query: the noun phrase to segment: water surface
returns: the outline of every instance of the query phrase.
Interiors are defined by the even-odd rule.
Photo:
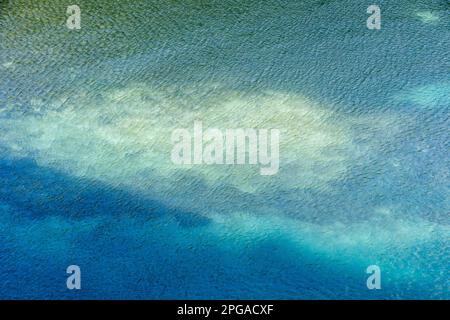
[[[81,30],[70,30],[65,26],[67,1],[1,1],[0,7],[0,298],[78,299],[82,298],[175,299],[187,298],[404,299],[449,298],[449,197],[450,3],[443,0],[415,1],[378,1],[382,14],[382,30],[367,30],[367,4],[357,1],[138,1],[76,1],[82,12]],[[281,130],[280,169],[276,176],[261,176],[253,166],[175,166],[170,160],[172,130],[193,127],[194,120],[201,120],[205,126],[220,128],[277,128]],[[73,263],[82,269],[82,291],[66,290],[66,268]],[[382,290],[366,289],[366,267],[375,264],[382,269]]]

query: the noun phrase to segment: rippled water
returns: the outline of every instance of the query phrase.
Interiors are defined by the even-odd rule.
[[[450,3],[446,1],[377,1],[382,9],[382,30],[367,30],[367,4],[355,0],[331,1],[76,1],[81,8],[81,30],[70,30],[65,26],[67,1],[0,1],[0,298],[420,298],[449,298],[449,200]],[[280,170],[276,176],[261,176],[253,166],[175,166],[170,160],[172,130],[191,127],[200,118],[205,126],[221,128],[277,128],[281,129]],[[82,267],[82,291],[66,290],[66,267],[72,263]],[[366,267],[375,264],[382,268],[382,290],[366,289]]]

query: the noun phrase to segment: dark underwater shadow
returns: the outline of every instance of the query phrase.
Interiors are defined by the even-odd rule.
[[[85,178],[70,176],[50,168],[38,166],[33,159],[20,159],[16,160],[0,159],[0,201],[18,209],[22,214],[32,219],[40,219],[49,216],[61,216],[71,219],[79,219],[101,215],[106,215],[110,217],[122,218],[131,217],[142,220],[155,219],[165,215],[171,215],[183,226],[197,226],[209,223],[208,218],[192,212],[184,212],[178,209],[163,204],[159,201],[112,186]]]

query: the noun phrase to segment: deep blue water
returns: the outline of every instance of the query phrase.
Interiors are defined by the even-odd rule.
[[[77,1],[82,11],[82,29],[73,32],[65,27],[67,2],[15,0],[0,2],[0,299],[56,299],[184,299],[279,299],[449,299],[450,201],[449,197],[450,3],[444,0],[412,1],[376,1],[382,10],[382,30],[367,30],[367,4],[360,1],[149,1]],[[262,177],[253,166],[217,166],[177,167],[170,160],[172,130],[191,127],[198,118],[211,127],[226,128],[279,127],[281,134],[279,174]],[[66,289],[66,267],[73,264],[81,266],[82,290]],[[366,284],[368,265],[380,266],[382,289],[369,291]]]

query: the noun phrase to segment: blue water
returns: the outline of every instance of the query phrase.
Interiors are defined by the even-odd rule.
[[[357,0],[334,1],[119,1],[76,1],[82,12],[81,30],[73,31],[66,28],[66,1],[13,0],[0,2],[0,299],[195,299],[449,299],[450,200],[449,196],[450,2],[443,0],[413,1],[378,1],[382,14],[382,30],[367,30],[367,4]],[[258,168],[247,166],[209,166],[179,167],[170,161],[172,130],[192,127],[195,120],[202,120],[205,126],[221,128],[280,128],[280,171],[274,176],[260,176]],[[66,267],[73,264],[81,267],[81,290],[66,289]],[[378,265],[381,270],[381,290],[369,290],[366,285],[368,265]]]

